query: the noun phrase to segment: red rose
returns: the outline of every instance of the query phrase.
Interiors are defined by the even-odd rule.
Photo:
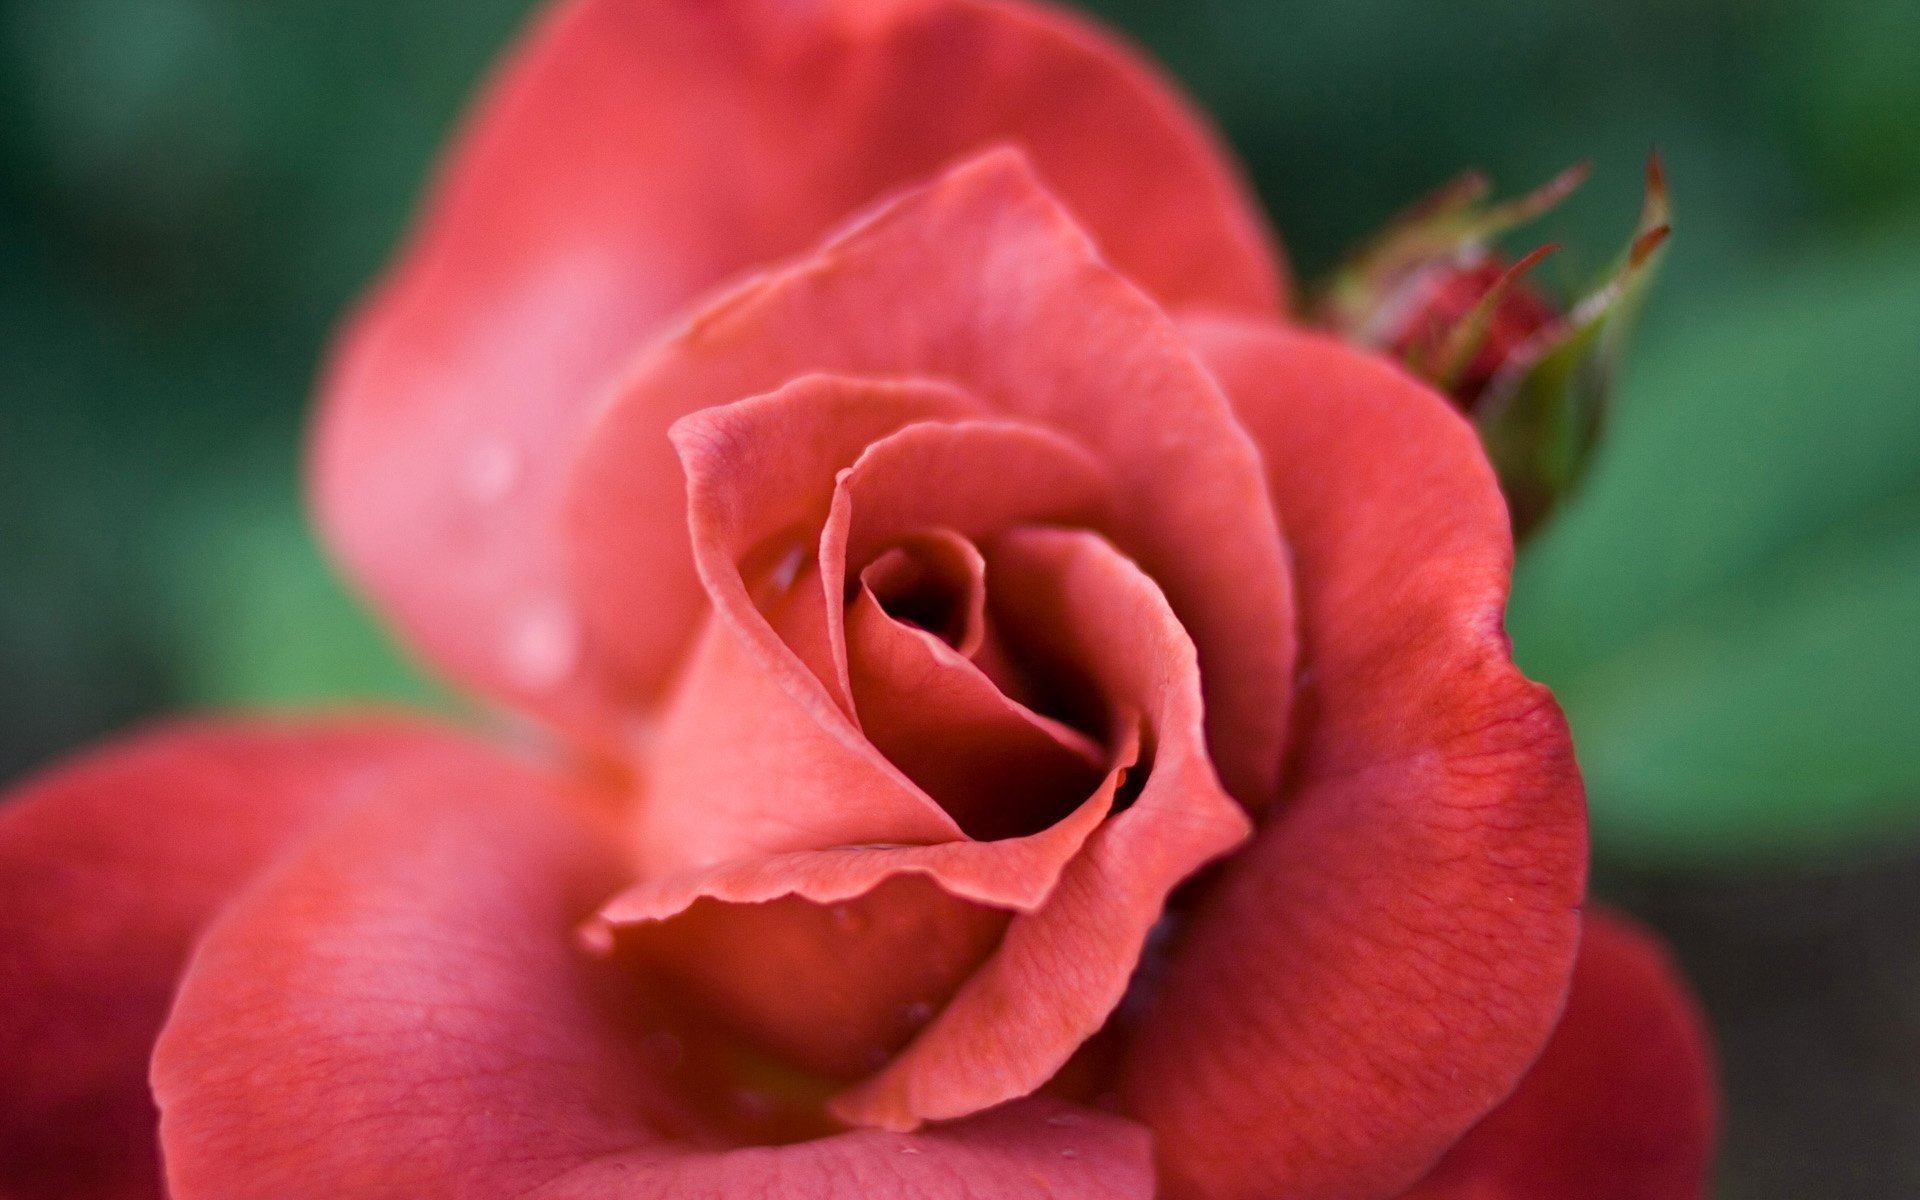
[[[1502,501],[1472,432],[1442,400],[1384,361],[1283,324],[1283,274],[1228,166],[1169,88],[1094,30],[1047,10],[971,0],[575,0],[551,14],[509,67],[454,160],[406,259],[350,329],[329,380],[316,453],[319,514],[341,557],[429,658],[476,691],[541,719],[518,754],[402,721],[205,726],[155,733],[29,783],[0,818],[0,1186],[17,1196],[116,1196],[231,1197],[1695,1197],[1711,1120],[1699,1028],[1657,950],[1594,919],[1576,971],[1586,850],[1580,786],[1558,709],[1511,666],[1500,626],[1511,552]]]

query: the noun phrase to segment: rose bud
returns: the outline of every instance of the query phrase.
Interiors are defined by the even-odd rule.
[[[1552,247],[1545,247],[1513,265],[1489,254],[1464,263],[1437,265],[1410,281],[1403,301],[1408,311],[1398,330],[1389,335],[1386,351],[1433,378],[1459,406],[1471,413],[1494,380],[1509,364],[1534,352],[1542,335],[1562,320],[1562,314],[1525,280],[1524,275]]]
[[[1546,245],[1510,263],[1491,247],[1493,239],[1553,208],[1586,178],[1587,167],[1578,165],[1525,197],[1499,204],[1483,204],[1489,187],[1479,175],[1462,176],[1390,223],[1386,230],[1339,269],[1314,305],[1318,320],[1357,342],[1388,352],[1447,395],[1476,421],[1501,478],[1519,536],[1530,532],[1573,490],[1601,434],[1615,371],[1631,324],[1670,230],[1670,206],[1658,155],[1649,158],[1642,215],[1628,249],[1584,298],[1564,302],[1542,292],[1531,283],[1530,271],[1558,247]]]

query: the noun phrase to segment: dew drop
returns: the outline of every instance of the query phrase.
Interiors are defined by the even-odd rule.
[[[1071,1114],[1063,1113],[1048,1117],[1045,1123],[1049,1126],[1059,1128],[1073,1127],[1079,1123],[1078,1118]]]
[[[915,1146],[909,1145],[904,1145],[899,1148],[900,1155],[919,1155],[923,1153],[921,1149]]]
[[[911,1025],[917,1026],[925,1024],[931,1017],[933,1010],[931,1004],[924,1001],[917,1001],[900,1006],[900,1016],[905,1022]]]
[[[805,548],[796,544],[777,562],[769,576],[769,582],[776,591],[783,592],[791,588],[805,562]]]
[[[524,614],[510,633],[506,653],[506,666],[520,686],[532,689],[549,689],[561,683],[574,671],[579,652],[579,634],[572,617],[560,604],[548,603],[539,606]]]
[[[868,917],[847,905],[835,905],[829,910],[833,921],[841,930],[851,933],[863,932],[868,926]]]
[[[615,937],[609,925],[602,920],[596,918],[581,926],[578,931],[578,937],[581,944],[589,953],[603,957],[611,954],[615,946]]]
[[[1076,1159],[1079,1155],[1078,1149],[1070,1148],[1064,1148],[1059,1151],[1059,1156],[1064,1159]]]
[[[497,503],[510,495],[520,480],[523,470],[521,455],[506,442],[489,442],[474,448],[463,465],[462,482],[468,496],[474,502],[484,504]]]

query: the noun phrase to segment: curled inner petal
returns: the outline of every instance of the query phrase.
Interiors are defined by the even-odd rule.
[[[1068,865],[1040,908],[1014,919],[994,956],[970,978],[922,1035],[877,1074],[834,1101],[834,1113],[849,1121],[898,1129],[963,1115],[1039,1088],[1102,1026],[1120,1001],[1172,888],[1246,837],[1250,823],[1221,786],[1206,752],[1198,669],[1194,647],[1153,582],[1101,538],[1086,532],[1028,529],[1003,534],[987,551],[990,578],[1005,578],[1006,621],[1024,644],[1049,643],[1060,661],[1075,664],[1132,767],[1109,775],[1114,809]]]
[[[1049,522],[1101,526],[1112,507],[1111,481],[1096,459],[1069,438],[1036,425],[1004,421],[970,420],[946,423],[917,422],[873,443],[837,480],[819,546],[820,571],[825,592],[828,648],[836,662],[846,661],[845,619],[838,603],[848,575],[872,563],[892,541],[930,527],[942,527],[969,538],[994,533],[1020,523]]]
[[[968,658],[977,652],[985,636],[984,562],[967,541],[948,530],[913,537],[905,544],[885,551],[861,571],[860,584],[886,615],[899,622],[928,631]]]
[[[868,737],[897,766],[938,801],[970,836],[989,839],[1037,832],[1061,818],[1094,789],[1108,765],[1102,748],[1084,733],[1017,703],[966,656],[926,630],[905,625],[886,612],[871,591],[864,588],[848,610],[849,668],[856,708]]]

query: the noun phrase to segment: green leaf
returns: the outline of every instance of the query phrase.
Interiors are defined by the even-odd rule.
[[[166,543],[157,553],[169,623],[165,644],[175,648],[175,687],[188,702],[217,707],[279,707],[368,702],[449,709],[450,699],[404,659],[382,629],[344,587],[316,547],[288,479],[262,480],[248,473],[188,505],[166,529]]]
[[[1646,325],[1647,344],[1627,377],[1615,423],[1577,500],[1527,548],[1508,619],[1520,664],[1555,688],[1572,724],[1590,795],[1597,849],[1624,859],[1712,864],[1826,853],[1920,824],[1920,237],[1903,237],[1850,257],[1791,265],[1755,285],[1666,309]]]

